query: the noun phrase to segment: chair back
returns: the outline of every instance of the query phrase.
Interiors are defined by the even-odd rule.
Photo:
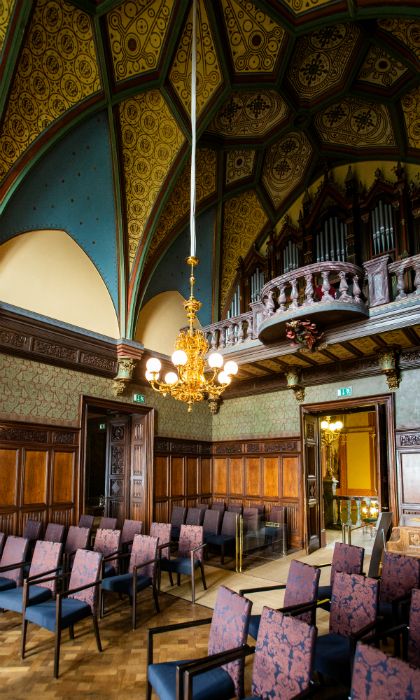
[[[208,534],[219,535],[220,529],[222,518],[222,511],[218,510],[211,510],[213,509],[205,511],[203,524],[204,534]]]
[[[44,541],[55,542],[62,543],[64,538],[65,526],[61,524],[55,523],[48,523],[44,536]]]
[[[252,678],[252,693],[256,696],[266,698],[281,698],[287,700],[298,696],[309,688],[311,679],[314,656],[314,651],[317,633],[316,627],[308,624],[294,617],[290,617],[268,607],[264,607],[259,628],[254,660]]]
[[[94,516],[92,515],[86,514],[82,514],[80,517],[78,525],[81,528],[87,528],[91,529],[93,526],[94,520]]]
[[[86,527],[76,526],[70,526],[67,535],[64,547],[64,552],[69,555],[79,549],[86,549],[88,545],[90,534],[90,528]]]
[[[297,560],[292,560],[290,566],[287,580],[283,606],[286,607],[307,603],[315,603],[317,599],[320,574],[320,569]],[[316,611],[314,607],[315,610],[300,614],[299,619],[309,624],[314,624]]]
[[[179,506],[174,506],[172,510],[171,519],[171,524],[176,527],[180,527],[181,525],[185,523],[186,513],[186,508]]]
[[[229,513],[230,512],[236,513],[238,514],[242,514],[243,510],[243,506],[242,504],[238,504],[232,503],[233,504],[229,504],[227,509]]]
[[[331,599],[329,632],[347,636],[356,633],[370,623],[376,621],[378,603],[379,587],[379,580],[368,578],[361,575],[337,572],[335,576]]]
[[[204,540],[203,526],[181,525],[178,547],[178,557],[189,557],[192,549],[202,544]],[[203,549],[199,549],[195,554],[195,558],[199,561],[203,561]]]
[[[98,529],[109,530],[115,530],[117,527],[117,518],[106,517],[102,517],[99,523]]]
[[[95,552],[100,552],[104,558],[120,549],[121,534],[121,530],[109,529],[98,529],[95,536],[94,546],[93,548]],[[107,562],[113,566],[117,566],[118,562],[118,558],[116,558]]]
[[[158,538],[146,535],[137,534],[134,537],[129,566],[129,571],[132,571],[134,566],[139,566],[143,563],[158,559]],[[138,574],[148,577],[154,581],[156,572],[156,561],[150,563],[138,570]]]
[[[1,556],[5,542],[6,542],[6,534],[2,532],[0,532],[0,556]]]
[[[201,509],[194,507],[188,508],[186,517],[185,524],[190,525],[203,525],[204,513]]]
[[[420,668],[420,589],[413,589],[411,597],[411,601],[409,617],[408,653],[408,661],[414,665]]]
[[[36,543],[29,571],[29,577],[35,576],[49,572],[48,576],[53,576],[57,574],[57,571],[53,572],[52,570],[57,570],[59,566],[62,549],[62,543],[38,540]],[[57,582],[54,580],[44,582],[41,587],[49,588],[55,593]]]
[[[0,566],[7,566],[25,561],[27,555],[29,544],[29,540],[26,538],[9,535],[6,540],[0,562]],[[9,579],[15,582],[17,586],[21,586],[23,578],[23,568],[19,568],[1,572],[1,577]]]
[[[221,532],[222,535],[232,536],[236,536],[236,524],[238,513],[230,511],[225,511],[223,514],[223,518]]]
[[[212,503],[211,508],[211,509],[220,511],[223,513],[225,510],[225,503],[221,501],[216,501]]]
[[[389,656],[375,647],[358,642],[354,659],[350,700],[394,700],[398,698],[402,700],[414,700],[420,697],[420,669],[415,669],[402,660]]]
[[[171,523],[162,523],[152,522],[150,529],[150,536],[158,538],[160,545],[171,541],[171,530],[172,526]],[[169,558],[169,547],[160,550],[160,553],[163,558]]]
[[[23,537],[28,539],[31,542],[35,541],[40,539],[42,528],[42,521],[39,520],[27,519],[25,525],[23,533]]]
[[[284,506],[272,506],[270,512],[268,519],[268,521],[279,523],[286,525],[287,519],[287,508]]]
[[[244,507],[243,512],[244,528],[245,532],[256,532],[258,529],[258,509],[254,507]]]
[[[393,552],[384,551],[381,580],[380,595],[381,602],[391,602],[396,599],[401,597],[410,595],[411,590],[420,586],[420,559],[406,556]]]
[[[333,585],[335,574],[338,572],[344,572],[350,574],[362,574],[363,570],[364,552],[364,548],[353,545],[346,544],[341,542],[336,542],[334,548],[331,570],[330,584]]]
[[[208,646],[208,651],[210,655],[241,646],[247,641],[249,618],[252,606],[251,601],[222,585],[219,587],[211,623]],[[244,660],[238,660],[222,666],[231,677],[235,687],[235,695],[242,698],[244,694],[243,682],[244,668]]]
[[[87,550],[81,549],[76,552],[69,584],[69,590],[95,582],[99,580],[101,571],[102,555],[100,552],[94,552]],[[69,595],[69,597],[79,600],[89,605],[94,615],[97,608],[99,586],[93,586]]]
[[[143,523],[142,521],[136,520],[125,519],[123,525],[121,537],[121,544],[125,544],[133,541],[134,536],[142,533]]]
[[[369,565],[368,577],[375,577],[379,575],[379,570],[386,541],[392,525],[393,513],[388,511],[386,512],[381,512],[376,523],[376,533]]]

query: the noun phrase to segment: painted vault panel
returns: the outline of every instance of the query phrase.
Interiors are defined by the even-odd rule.
[[[294,14],[299,15],[314,9],[328,5],[333,5],[337,3],[337,0],[283,0],[284,3]]]
[[[327,144],[333,143],[347,147],[359,148],[368,147],[395,146],[395,139],[392,127],[390,113],[386,106],[376,103],[365,101],[358,98],[347,98],[330,106],[315,116],[315,124],[322,141]]]
[[[405,47],[409,49],[413,56],[420,61],[420,20],[402,19],[389,19],[378,20],[378,26],[391,34],[402,43]]]
[[[287,196],[299,185],[303,178],[312,155],[312,148],[307,138],[303,132],[290,132],[268,149],[263,166],[262,181],[275,207],[279,207]]]
[[[407,138],[409,146],[416,149],[420,149],[420,88],[418,87],[404,96],[401,101],[405,122],[406,124]]]
[[[225,180],[227,185],[234,183],[243,179],[251,177],[253,172],[255,161],[256,152],[252,150],[247,150],[243,149],[241,150],[233,150],[228,152],[226,156],[226,171]]]
[[[223,76],[220,67],[204,2],[200,0],[197,5],[197,114],[199,115],[222,83]],[[190,114],[191,92],[191,81],[192,23],[192,8],[191,8],[169,75],[169,79],[185,110]]]
[[[15,2],[15,0],[3,0],[0,4],[0,55],[1,55],[11,16]]]
[[[110,12],[107,17],[107,24],[115,81],[119,82],[153,70],[157,68],[165,41],[171,22],[171,16],[174,4],[172,0],[139,0],[135,2],[128,0]]]
[[[183,135],[160,92],[153,90],[129,99],[119,105],[123,154],[129,246],[129,258],[132,265],[150,214],[171,167],[185,140]]]
[[[263,136],[272,129],[281,125],[287,118],[289,110],[284,100],[276,91],[233,92],[214,119],[209,130],[227,137],[259,137]]]
[[[372,46],[369,50],[368,54],[360,71],[357,80],[360,82],[383,88],[388,88],[398,81],[408,70],[403,63],[394,58],[380,47],[376,46]]]
[[[18,65],[0,137],[0,178],[3,179],[7,172],[24,152],[45,129],[65,112],[101,89],[97,64],[91,19],[87,14],[63,1],[53,0],[39,0],[36,6]]]
[[[245,0],[222,0],[222,5],[234,72],[250,74],[255,73],[262,74],[275,72],[282,49],[287,39],[285,30],[266,14],[252,3]]]

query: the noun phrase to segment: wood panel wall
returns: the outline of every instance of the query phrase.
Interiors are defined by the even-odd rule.
[[[10,534],[21,534],[28,518],[42,520],[45,526],[48,522],[55,522],[67,525],[73,523],[78,506],[79,488],[78,458],[79,448],[79,431],[75,429],[7,422],[1,422],[0,427],[0,531]]]
[[[420,429],[401,432],[396,432],[398,493],[399,501],[399,514],[414,514],[420,517]]]
[[[303,529],[303,509],[302,470],[300,449],[300,441],[291,439],[278,439],[273,440],[222,442],[214,443],[212,448],[213,456],[213,487],[212,494],[214,500],[223,500],[227,505],[231,503],[241,503],[245,506],[265,505],[267,515],[272,505],[280,504],[286,506],[289,528],[290,546],[299,548],[303,547],[304,534]]]
[[[212,498],[212,469],[211,444],[207,442],[159,438],[155,438],[154,451],[154,468],[153,519],[162,522],[169,522],[173,506],[193,507],[198,503],[210,503]]]

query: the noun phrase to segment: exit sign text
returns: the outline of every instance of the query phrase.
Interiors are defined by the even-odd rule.
[[[145,402],[145,396],[142,394],[138,393],[134,393],[133,396],[133,402],[144,404]]]
[[[352,396],[352,388],[351,386],[349,387],[342,387],[338,389],[337,390],[337,396],[340,397],[347,397]]]

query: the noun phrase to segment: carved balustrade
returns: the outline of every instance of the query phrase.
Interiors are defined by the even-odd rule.
[[[420,255],[416,255],[388,264],[388,271],[391,276],[395,274],[396,282],[396,293],[395,300],[400,300],[410,296],[420,295]]]
[[[253,312],[248,312],[214,324],[206,326],[203,330],[205,334],[211,350],[222,349],[243,343],[246,340],[253,339]]]

